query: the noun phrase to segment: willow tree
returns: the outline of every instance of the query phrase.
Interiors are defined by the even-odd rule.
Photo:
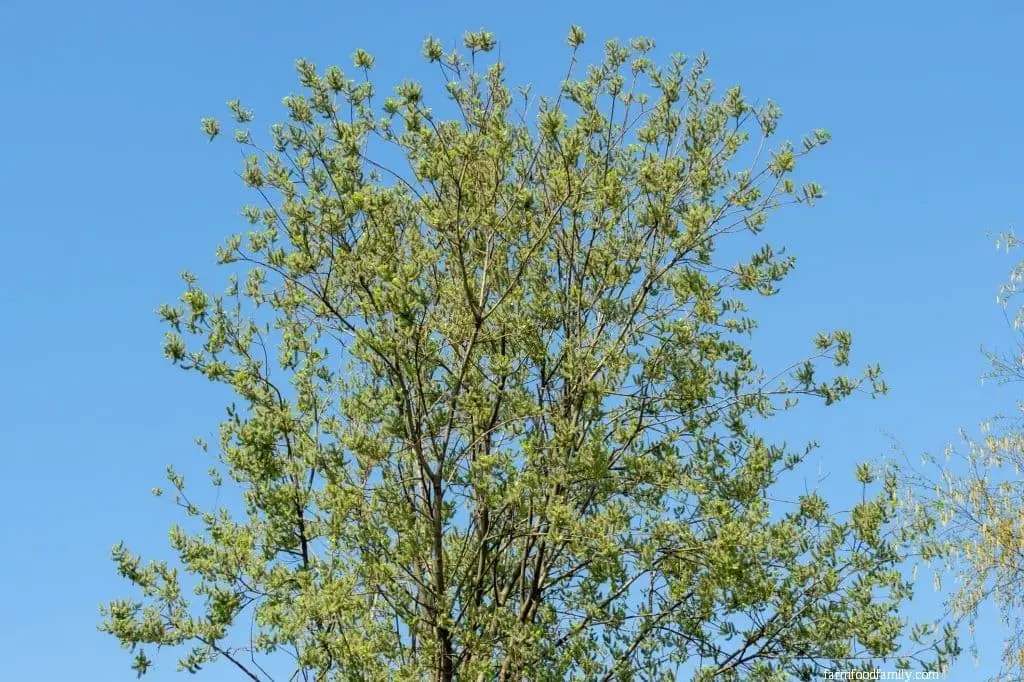
[[[703,56],[654,65],[649,39],[607,43],[602,61],[578,76],[574,64],[585,34],[572,27],[570,70],[554,97],[533,99],[528,88],[507,88],[502,63],[487,60],[497,41],[487,32],[466,34],[462,50],[446,51],[431,37],[422,49],[446,85],[435,112],[418,82],[404,82],[381,102],[369,80],[374,58],[360,49],[354,56],[355,77],[300,61],[297,66],[304,94],[285,97],[290,121],[270,127],[271,144],[262,148],[247,128],[252,113],[233,100],[236,141],[251,151],[240,174],[258,203],[242,210],[254,229],[229,238],[217,257],[247,273],[213,296],[187,272],[180,304],[159,309],[170,328],[164,350],[172,362],[232,388],[240,400],[222,426],[211,483],[240,493],[239,502],[205,510],[185,495],[182,475],[168,475],[191,526],[170,531],[177,562],[146,563],[119,544],[113,553],[120,572],[140,590],[139,599],[109,602],[103,627],[136,652],[135,667],[144,673],[155,648],[181,648],[180,667],[193,671],[219,658],[246,680],[267,679],[261,661],[291,654],[296,678],[316,680],[418,680],[709,679],[772,679],[876,662],[897,655],[905,624],[896,609],[910,594],[890,522],[895,505],[893,481],[843,515],[812,492],[772,512],[768,492],[806,454],[764,441],[750,426],[807,395],[831,404],[855,393],[885,390],[877,366],[848,377],[850,334],[820,333],[800,361],[773,379],[759,369],[744,343],[756,324],[744,316],[744,298],[774,295],[794,260],[760,243],[737,265],[715,255],[721,240],[761,233],[771,210],[788,203],[811,203],[823,194],[818,184],[797,185],[791,177],[800,158],[829,140],[825,131],[767,150],[781,113],[773,103],[753,107],[735,86],[716,97]],[[213,138],[221,125],[207,118],[202,127]]]
[[[915,536],[922,559],[934,568],[937,588],[941,586],[943,576],[953,579],[954,587],[948,594],[947,613],[955,622],[967,624],[972,636],[972,651],[976,657],[979,652],[973,636],[980,612],[987,604],[996,608],[1007,634],[1002,643],[1001,666],[997,679],[1004,682],[1024,682],[1024,525],[1024,401],[1017,401],[1014,415],[997,415],[981,424],[980,433],[960,429],[960,446],[949,444],[942,458],[927,454],[922,456],[920,469],[905,459],[894,463],[908,494],[901,496],[910,521],[917,526]],[[1007,281],[1000,289],[996,299],[1005,312],[1015,343],[1013,352],[983,351],[990,366],[984,378],[999,384],[1024,382],[1024,306],[1013,307],[1022,291],[1024,261],[1013,268]],[[1011,232],[1000,235],[996,245],[1010,251],[1021,246],[1021,241]]]

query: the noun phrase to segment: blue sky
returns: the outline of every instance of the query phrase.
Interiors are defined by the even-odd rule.
[[[1009,2],[661,2],[366,3],[168,2],[56,2],[6,0],[0,10],[0,126],[5,132],[0,164],[4,263],[0,270],[0,358],[6,389],[0,392],[0,419],[6,450],[0,462],[0,507],[6,556],[0,563],[0,670],[10,680],[134,680],[114,639],[96,632],[98,603],[128,593],[107,558],[118,538],[148,555],[165,555],[165,529],[178,517],[168,503],[148,495],[170,461],[187,471],[206,467],[191,438],[215,432],[227,395],[162,360],[155,306],[178,296],[180,269],[212,273],[214,249],[226,235],[245,228],[237,210],[248,199],[236,178],[237,150],[228,142],[208,146],[199,131],[200,116],[225,114],[224,100],[239,96],[265,126],[285,115],[279,98],[295,90],[294,59],[346,66],[355,47],[375,54],[379,87],[422,72],[418,46],[429,32],[449,43],[470,28],[497,32],[512,81],[531,81],[550,92],[566,65],[564,36],[571,22],[584,25],[592,49],[612,37],[651,36],[664,52],[707,50],[717,83],[741,83],[750,97],[775,99],[786,113],[782,131],[793,138],[821,125],[835,140],[807,164],[828,195],[816,208],[776,214],[765,236],[799,258],[780,296],[759,307],[758,357],[770,368],[804,355],[816,330],[840,327],[854,331],[854,362],[881,361],[892,391],[886,400],[857,400],[829,409],[808,405],[771,428],[780,435],[823,443],[806,473],[813,480],[819,466],[832,473],[828,485],[847,485],[855,461],[887,453],[882,428],[895,434],[909,453],[939,449],[965,427],[1012,405],[1013,390],[980,385],[980,344],[1006,346],[1011,341],[993,296],[1012,263],[985,234],[1024,219],[1017,197],[1024,184],[1019,37],[1024,31],[1024,6]],[[981,670],[960,663],[952,680],[994,672],[996,626],[983,625]],[[924,580],[917,600],[922,613],[935,598]],[[150,675],[156,681],[174,678],[172,663]],[[218,666],[200,679],[236,679]]]

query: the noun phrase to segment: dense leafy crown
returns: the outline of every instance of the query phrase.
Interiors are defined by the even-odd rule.
[[[144,673],[155,648],[186,646],[180,666],[192,671],[219,657],[246,679],[268,680],[271,654],[289,652],[298,679],[347,680],[782,679],[894,657],[904,626],[895,609],[909,595],[891,528],[895,483],[839,515],[815,492],[770,510],[768,490],[804,456],[758,438],[750,424],[811,395],[832,403],[859,390],[884,391],[877,366],[858,377],[816,377],[821,364],[847,365],[851,335],[841,331],[817,336],[811,358],[772,378],[759,369],[742,341],[756,326],[744,313],[743,296],[772,295],[794,261],[766,245],[741,264],[723,263],[715,245],[731,235],[760,233],[772,208],[820,198],[821,188],[790,179],[799,159],[829,139],[824,130],[767,151],[781,113],[774,103],[753,107],[735,86],[716,99],[703,56],[654,65],[649,39],[607,43],[603,61],[580,75],[573,66],[553,99],[506,87],[501,62],[482,65],[496,38],[482,32],[466,34],[461,52],[428,38],[422,52],[440,70],[452,119],[434,114],[420,84],[406,81],[380,102],[368,78],[374,59],[362,50],[354,55],[355,76],[298,62],[304,94],[285,98],[291,121],[271,128],[272,147],[263,149],[244,126],[234,137],[252,152],[240,174],[261,204],[243,209],[254,231],[228,239],[218,260],[249,267],[222,295],[210,295],[187,273],[180,305],[162,307],[170,360],[232,388],[242,402],[222,425],[212,483],[231,481],[242,502],[205,511],[186,496],[181,475],[169,473],[192,526],[170,532],[180,565],[143,562],[119,544],[114,553],[120,572],[141,590],[141,601],[115,600],[106,607],[104,628],[137,651],[136,667]],[[569,36],[573,65],[585,35],[575,26]],[[233,116],[243,126],[253,116],[235,100]],[[209,118],[202,125],[212,139],[221,127]]]

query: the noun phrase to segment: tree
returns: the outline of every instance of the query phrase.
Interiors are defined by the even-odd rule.
[[[919,470],[907,461],[892,462],[908,492],[904,506],[910,522],[915,525],[921,558],[935,569],[937,586],[943,574],[951,576],[957,585],[947,600],[948,613],[956,623],[967,622],[972,635],[982,606],[992,600],[1010,634],[1003,643],[1001,667],[998,680],[1024,681],[1024,620],[1021,616],[1024,600],[1024,485],[1021,474],[1024,469],[1024,402],[1017,401],[1017,417],[997,415],[982,424],[980,437],[960,429],[961,447],[947,446],[943,460],[927,453],[921,459],[924,470]],[[1004,353],[982,350],[991,368],[983,377],[999,384],[1024,381],[1024,307],[1018,307],[1011,321],[1007,315],[1007,322],[1015,337],[1016,353]],[[1024,270],[1023,261],[1013,268],[1008,281],[1000,289],[997,300],[1006,312],[1021,290]],[[1000,235],[996,245],[1009,251],[1022,245],[1019,239],[1011,232]],[[972,642],[972,651],[977,655],[976,642]]]
[[[422,50],[446,84],[450,120],[429,109],[422,85],[405,81],[378,105],[369,74],[375,59],[362,49],[353,55],[357,78],[300,60],[297,67],[305,94],[285,98],[291,122],[273,126],[268,150],[243,127],[234,138],[250,152],[240,176],[262,204],[243,209],[254,231],[228,239],[218,262],[248,268],[242,284],[232,277],[224,295],[208,294],[188,272],[180,303],[158,311],[170,326],[165,351],[173,362],[233,389],[245,406],[231,406],[222,428],[211,483],[240,493],[240,504],[204,511],[186,495],[183,477],[171,469],[168,477],[194,529],[172,528],[170,540],[182,570],[163,560],[145,564],[120,544],[113,551],[118,570],[138,588],[142,599],[110,601],[102,627],[134,650],[140,675],[152,664],[144,645],[187,647],[180,666],[191,671],[224,658],[247,680],[266,680],[257,658],[290,651],[301,680],[618,680],[807,678],[825,669],[874,664],[897,655],[905,624],[896,611],[911,589],[900,573],[894,478],[843,515],[814,492],[773,513],[767,492],[808,453],[767,443],[750,426],[807,396],[832,404],[854,393],[884,391],[879,369],[819,379],[818,372],[848,364],[852,337],[845,331],[819,334],[810,357],[769,378],[741,342],[756,326],[744,313],[743,297],[773,295],[795,261],[766,245],[738,265],[724,264],[715,247],[730,235],[762,233],[768,212],[787,203],[812,203],[823,190],[791,179],[798,160],[830,139],[824,130],[764,154],[781,114],[772,102],[756,108],[734,86],[716,100],[704,56],[654,65],[650,39],[606,43],[603,61],[577,77],[575,66],[584,31],[571,28],[569,72],[556,96],[532,102],[529,88],[508,89],[500,61],[482,65],[497,43],[491,32],[468,33],[461,54],[429,37]],[[233,118],[244,127],[253,114],[233,100]],[[738,163],[752,136],[757,143],[749,166]],[[213,139],[221,125],[207,118],[202,128]]]

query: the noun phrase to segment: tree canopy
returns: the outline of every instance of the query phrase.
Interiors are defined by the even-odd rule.
[[[876,493],[870,471],[857,469],[864,497],[845,513],[812,490],[784,505],[769,501],[782,473],[798,466],[813,445],[795,450],[759,438],[754,425],[806,397],[831,404],[857,393],[885,391],[878,366],[848,375],[852,335],[842,330],[820,333],[792,366],[777,373],[759,368],[747,343],[756,328],[744,301],[775,294],[795,260],[765,243],[737,264],[720,255],[722,243],[763,233],[769,214],[786,204],[810,204],[823,195],[819,184],[794,181],[797,163],[830,139],[816,129],[798,144],[773,142],[781,113],[775,104],[752,105],[737,86],[716,94],[703,55],[655,64],[652,39],[606,43],[602,61],[582,70],[576,64],[585,33],[571,28],[569,71],[553,97],[508,87],[490,32],[468,33],[457,51],[427,38],[422,53],[438,70],[442,92],[433,105],[423,85],[407,80],[382,99],[369,79],[375,58],[359,49],[350,72],[297,62],[303,93],[284,98],[290,120],[272,126],[266,146],[248,129],[254,115],[237,101],[229,103],[246,156],[241,175],[257,203],[242,210],[253,229],[229,238],[217,258],[233,272],[225,292],[211,294],[188,272],[179,303],[162,306],[168,359],[235,392],[214,451],[211,484],[239,498],[205,509],[186,493],[184,476],[168,470],[174,497],[188,518],[169,535],[176,560],[144,562],[121,544],[113,552],[118,569],[138,593],[105,606],[103,628],[136,651],[135,668],[144,674],[157,648],[177,649],[181,668],[195,672],[216,658],[248,680],[269,680],[261,661],[291,655],[296,678],[311,680],[532,680],[809,679],[825,670],[893,663],[941,667],[950,648],[904,647],[933,633],[925,626],[910,628],[898,611],[912,591],[900,568],[903,537],[894,525],[898,481],[887,474]],[[222,130],[214,118],[202,125],[212,139]]]
[[[1024,681],[1024,588],[1024,481],[1020,478],[1024,465],[1024,402],[1017,400],[1015,415],[995,415],[981,425],[980,434],[960,429],[960,448],[950,443],[942,458],[925,453],[919,468],[906,460],[892,462],[909,494],[905,498],[904,510],[913,525],[921,558],[935,569],[936,586],[941,586],[943,574],[953,579],[954,585],[947,602],[949,616],[957,623],[966,622],[973,635],[982,607],[991,602],[1009,632],[1002,644],[1000,681],[1011,682]],[[1006,318],[1015,340],[1014,352],[983,351],[990,366],[984,378],[999,384],[1016,383],[1024,380],[1024,307],[1013,308],[1024,280],[1024,261],[1012,268],[1009,278],[999,291],[996,301],[1009,313]],[[1011,232],[1000,235],[996,245],[1010,251],[1021,246],[1020,240]],[[972,642],[972,653],[978,654],[977,642]]]

